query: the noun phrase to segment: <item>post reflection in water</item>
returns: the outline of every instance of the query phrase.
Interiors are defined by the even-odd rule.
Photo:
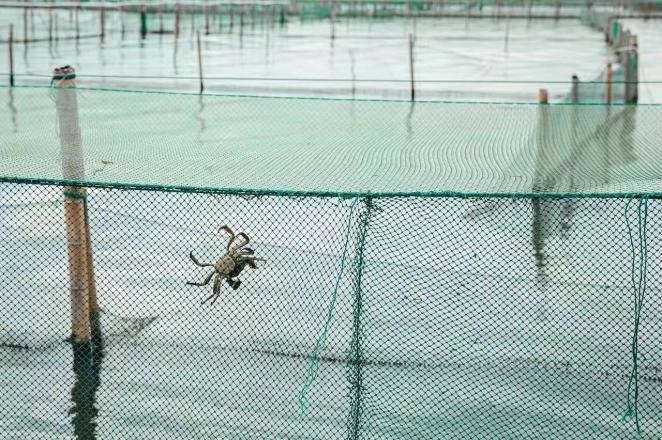
[[[17,133],[18,130],[17,125],[17,111],[14,102],[13,88],[9,86],[8,91],[9,96],[8,105],[10,110],[11,116],[12,125],[13,129],[13,133]]]
[[[100,375],[104,353],[103,344],[93,348],[91,342],[81,344],[72,343],[74,361],[73,366],[75,381],[72,388],[71,397],[73,405],[69,412],[72,416],[71,422],[73,426],[75,438],[82,440],[96,439],[96,418],[98,414],[98,409],[96,405],[96,394],[101,382]]]

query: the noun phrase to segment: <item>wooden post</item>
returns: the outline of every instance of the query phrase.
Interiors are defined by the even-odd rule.
[[[410,97],[411,101],[415,101],[415,93],[414,70],[414,59],[413,50],[414,46],[413,35],[410,33],[408,37],[409,47],[409,53],[410,87]]]
[[[72,342],[76,345],[89,346],[92,331],[90,316],[91,310],[96,310],[98,319],[98,304],[96,304],[96,295],[89,240],[89,227],[86,208],[87,192],[84,187],[66,186],[64,190],[64,201],[69,272],[72,328]],[[64,180],[80,181],[84,180],[84,165],[81,135],[78,119],[77,97],[75,87],[75,70],[68,65],[54,70],[53,82],[57,90],[56,105],[60,139],[63,176]]]
[[[14,80],[14,73],[13,50],[13,25],[11,22],[9,25],[8,47],[9,63],[9,68],[10,72],[9,79],[10,87],[13,87],[15,83]]]
[[[612,79],[613,77],[612,64],[608,62],[606,70],[605,91],[605,103],[607,104],[611,104],[612,102]]]
[[[198,57],[199,75],[200,90],[199,93],[202,94],[204,89],[203,78],[202,52],[200,35],[200,31],[198,29],[197,32],[197,53]]]
[[[538,102],[541,104],[548,104],[548,93],[547,89],[539,89],[538,98]]]

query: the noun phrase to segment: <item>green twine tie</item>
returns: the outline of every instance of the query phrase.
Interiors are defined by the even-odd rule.
[[[625,219],[632,251],[631,268],[631,278],[634,296],[634,327],[631,347],[633,363],[628,383],[627,400],[627,407],[622,419],[624,423],[634,417],[637,434],[640,438],[642,434],[639,420],[638,405],[639,390],[638,383],[638,340],[640,320],[646,288],[647,262],[647,233],[648,197],[640,197],[637,209],[637,216],[639,247],[639,262],[637,270],[636,250],[629,218],[630,205],[633,199],[628,200],[625,210]]]
[[[358,199],[354,199],[350,208],[344,240],[343,250],[340,269],[331,298],[322,332],[316,341],[308,371],[306,380],[299,394],[299,406],[300,414],[303,415],[307,412],[308,408],[307,394],[316,378],[318,373],[320,355],[326,343],[329,328],[334,314],[338,290],[345,267],[354,209]]]

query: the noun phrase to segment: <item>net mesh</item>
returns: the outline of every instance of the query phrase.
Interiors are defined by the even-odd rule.
[[[15,125],[0,134],[2,181],[0,188],[0,355],[3,431],[17,437],[68,436],[110,438],[494,438],[658,438],[662,435],[660,392],[662,385],[662,343],[660,273],[653,260],[660,240],[658,178],[654,166],[659,107],[415,103],[409,135],[406,123],[410,103],[204,97],[203,124],[186,115],[200,102],[197,96],[79,91],[80,135],[86,178],[63,178],[59,143],[65,138],[47,89],[14,89]],[[103,340],[85,362],[65,339],[71,334],[69,217],[74,191],[86,205]],[[199,304],[213,293],[213,283],[194,287],[217,269],[195,265],[218,260],[225,253],[229,235],[218,228],[223,225],[248,234],[254,257],[265,259],[222,282],[218,301]],[[518,169],[524,180],[507,190],[487,184]],[[487,176],[468,173],[469,169],[490,170]],[[411,178],[417,186],[403,186]]]

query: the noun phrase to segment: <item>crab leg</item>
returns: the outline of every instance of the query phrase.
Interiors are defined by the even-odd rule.
[[[220,292],[221,282],[222,280],[220,276],[217,276],[215,280],[214,287],[213,286],[214,297],[211,302],[212,306],[220,296]]]
[[[214,281],[213,289],[213,293],[203,301],[202,302],[201,304],[204,304],[211,299],[214,298],[214,299],[211,304],[213,304],[216,300],[220,294],[221,276],[217,275]]]
[[[215,273],[215,271],[213,271],[208,274],[208,275],[204,280],[202,283],[190,282],[185,283],[188,285],[200,286],[204,286],[208,284]]]
[[[215,267],[214,264],[204,263],[200,263],[197,259],[193,254],[191,251],[190,256],[190,257],[194,264],[195,264],[200,267]]]
[[[250,241],[248,235],[243,232],[241,232],[234,237],[236,238],[234,239],[242,237],[242,241],[241,244],[238,244],[234,246],[231,247],[233,251],[241,248],[247,245]]]
[[[229,251],[231,246],[235,239],[235,235],[231,228],[226,225],[222,225],[224,226],[219,227],[218,232],[225,232],[229,234],[230,235],[230,239],[228,241],[226,248],[227,251]]]

